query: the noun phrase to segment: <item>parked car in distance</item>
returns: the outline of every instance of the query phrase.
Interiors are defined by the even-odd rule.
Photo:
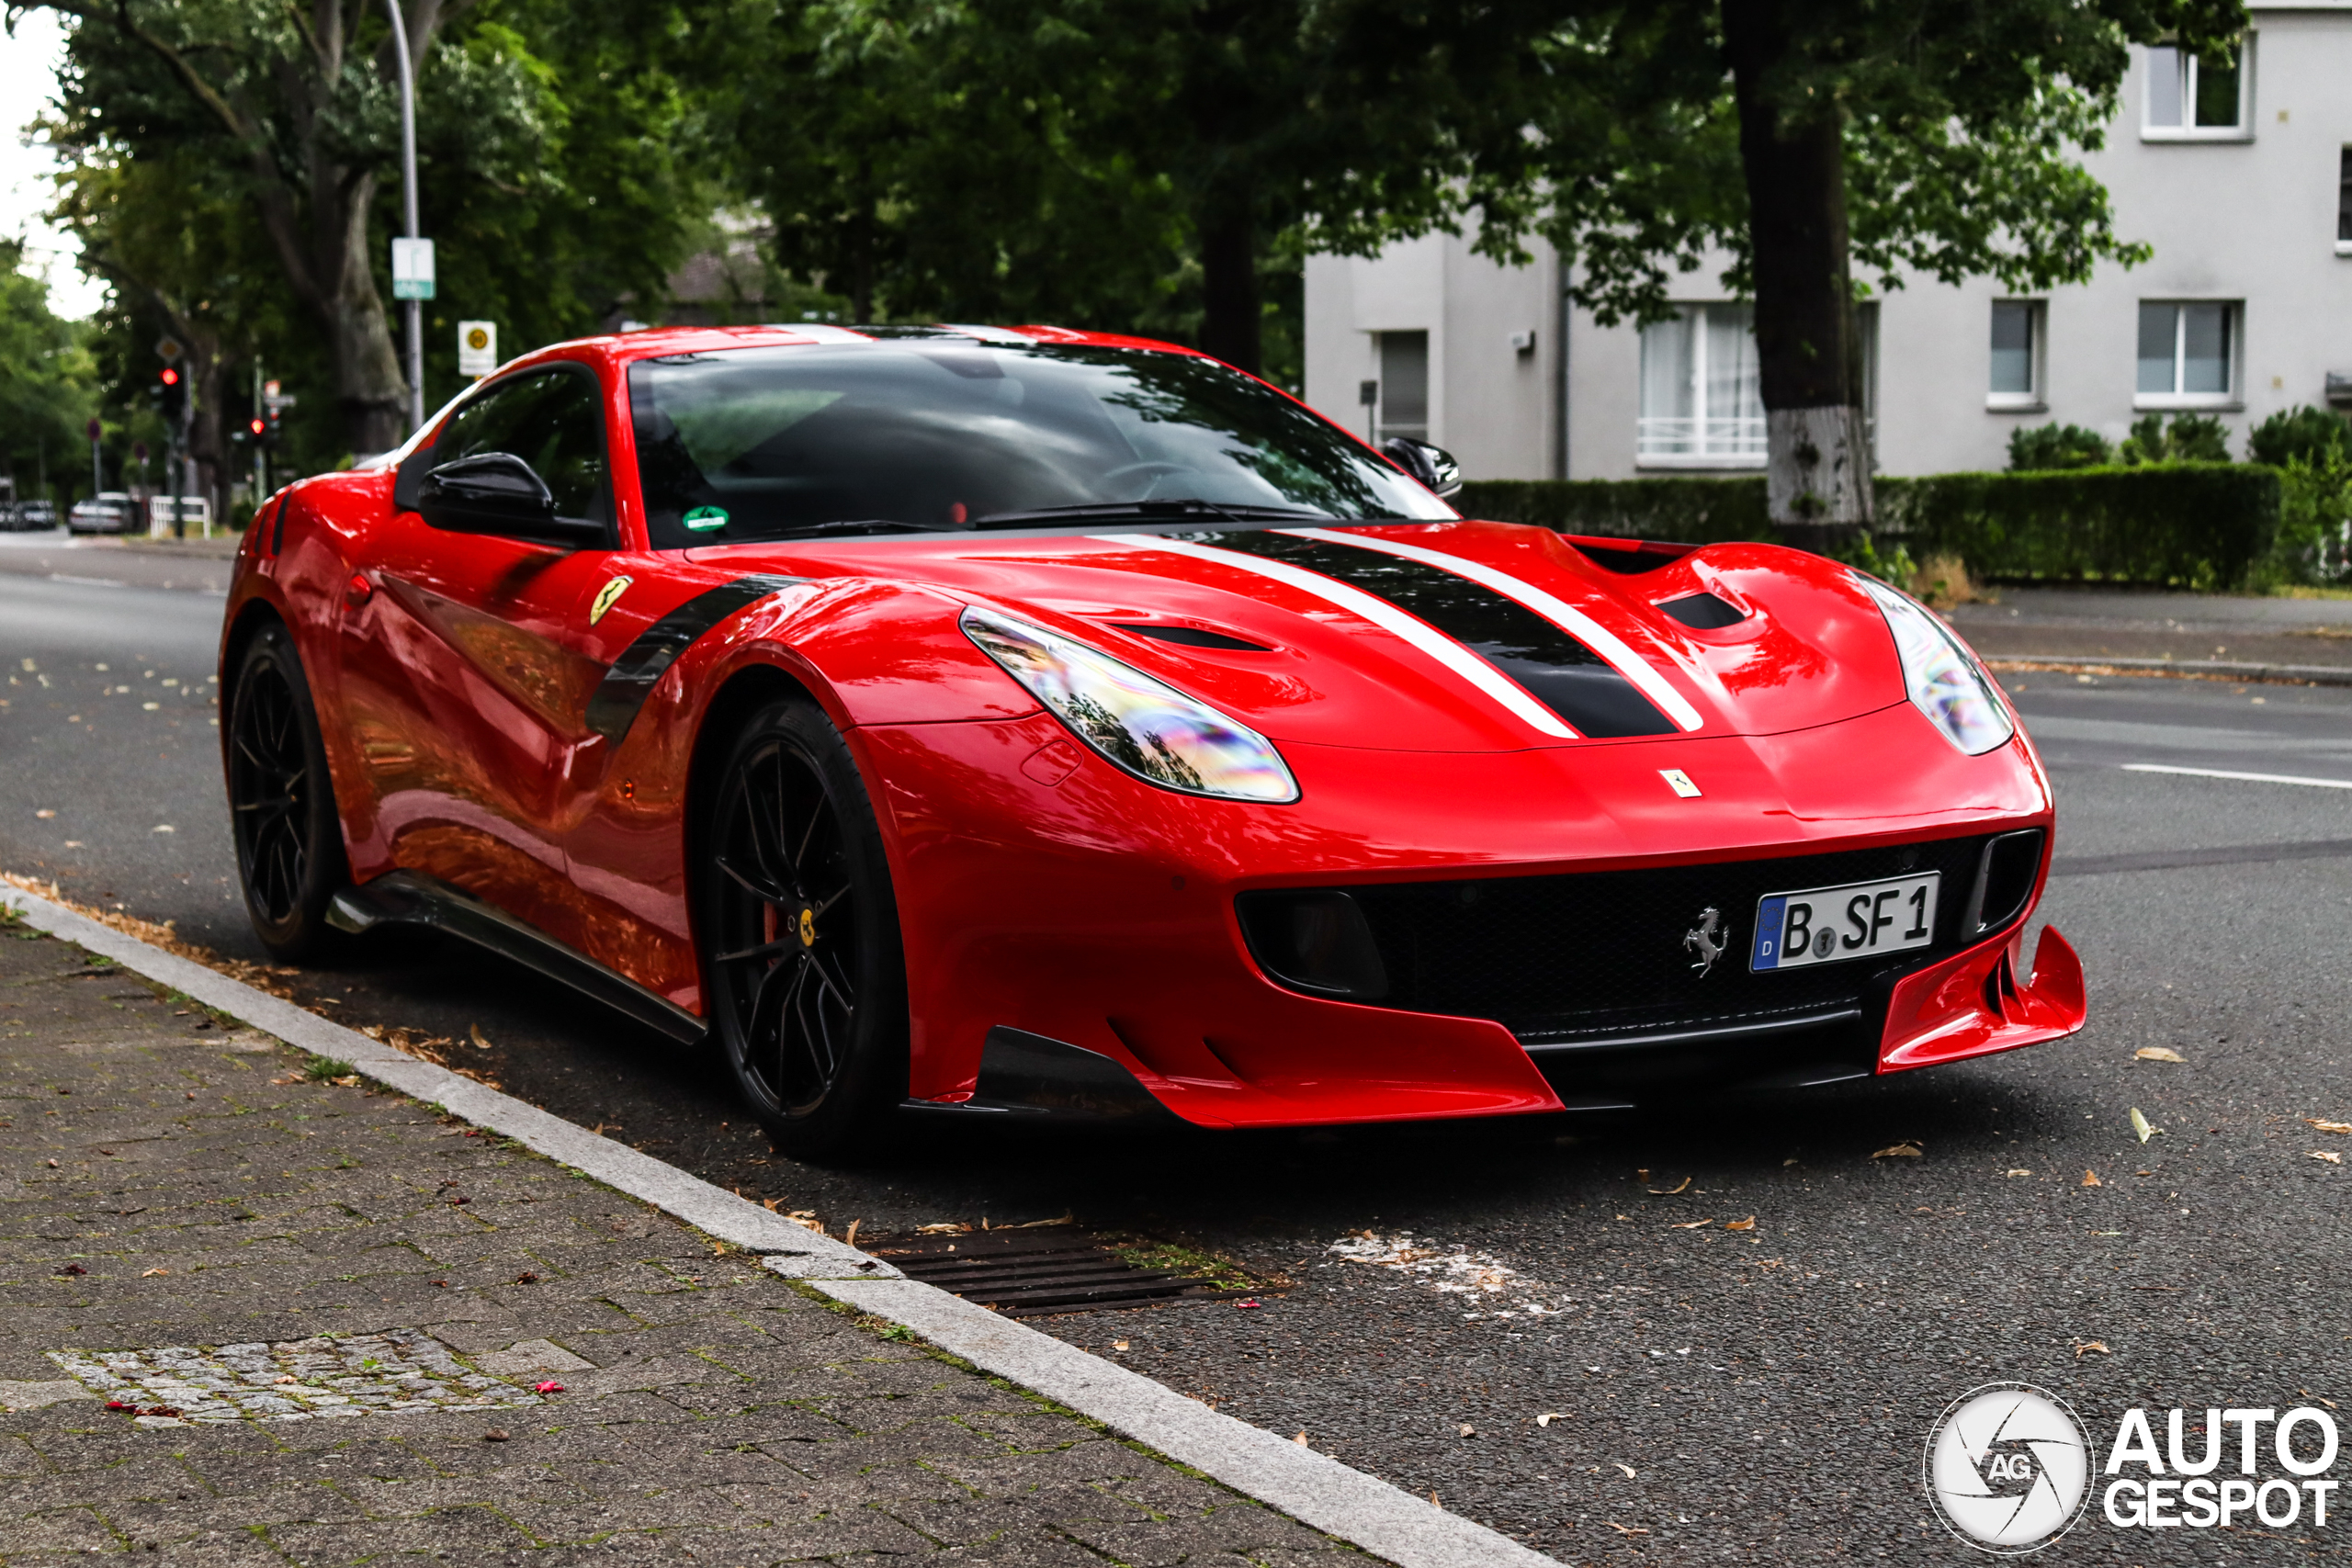
[[[101,492],[97,496],[74,502],[69,512],[67,526],[71,533],[125,533],[132,528],[138,512],[130,497],[123,492]]]
[[[56,528],[58,520],[54,502],[45,499],[31,499],[21,502],[12,509],[12,525],[19,529],[46,531]]]

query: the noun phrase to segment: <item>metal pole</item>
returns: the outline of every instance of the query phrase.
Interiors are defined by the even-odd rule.
[[[416,169],[413,74],[412,58],[400,0],[385,0],[392,23],[392,38],[401,93],[401,116],[404,238],[420,238],[419,194]],[[424,416],[422,301],[410,299],[405,303],[406,355],[410,400],[409,428],[413,431],[422,424]]]

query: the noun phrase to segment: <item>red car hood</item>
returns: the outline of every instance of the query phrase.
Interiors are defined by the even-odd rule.
[[[1840,565],[1803,553],[1754,544],[1715,546],[1638,574],[1615,571],[1546,528],[1453,521],[1337,530],[1283,528],[1169,536],[1126,532],[888,539],[696,551],[697,563],[815,577],[852,577],[939,589],[934,615],[949,618],[974,603],[1079,637],[1282,741],[1418,751],[1510,750],[1643,738],[1758,736],[1838,722],[1904,701],[1899,662],[1883,616]]]

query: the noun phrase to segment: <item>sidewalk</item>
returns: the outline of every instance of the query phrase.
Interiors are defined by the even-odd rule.
[[[63,942],[0,924],[0,1143],[14,1179],[0,1192],[0,1563],[129,1549],[167,1562],[322,1564],[401,1551],[486,1563],[751,1562],[932,1555],[1008,1564],[1364,1562],[1372,1560],[1029,1395],[830,1306],[657,1210],[396,1094],[308,1077],[300,1055]]]
[[[1978,653],[1988,660],[2151,660],[2250,667],[2320,667],[2352,670],[2352,601],[2148,592],[2143,591],[2007,587],[1996,589],[1996,603],[1959,605],[1950,618]]]

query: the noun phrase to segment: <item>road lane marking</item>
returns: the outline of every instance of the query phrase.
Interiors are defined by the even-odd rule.
[[[2252,782],[2352,790],[2352,780],[2342,780],[2143,763],[2120,764],[2122,771],[2190,776],[2243,782]]]

